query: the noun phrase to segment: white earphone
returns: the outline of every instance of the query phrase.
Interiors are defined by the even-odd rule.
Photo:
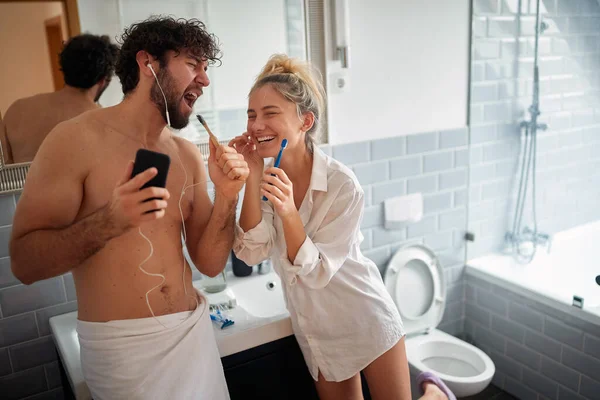
[[[146,66],[148,66],[154,77],[161,92],[164,99],[165,105],[165,110],[167,122],[167,126],[171,126],[166,97],[162,88],[159,82],[156,74],[150,62],[151,61],[147,61]]]

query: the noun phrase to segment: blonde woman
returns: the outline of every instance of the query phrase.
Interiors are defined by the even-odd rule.
[[[235,255],[248,264],[256,264],[270,257],[282,282],[294,332],[321,399],[362,399],[360,372],[364,372],[373,399],[407,400],[411,398],[408,367],[404,342],[404,329],[399,313],[384,285],[376,265],[361,253],[360,244],[363,239],[360,228],[364,205],[364,193],[353,172],[341,163],[327,156],[315,144],[325,104],[324,90],[309,66],[284,55],[275,55],[269,60],[250,91],[249,98],[247,132],[230,143],[243,155],[250,168],[234,248]],[[281,149],[284,138],[287,142],[278,168],[270,167],[264,169],[264,158],[275,158]],[[438,386],[427,385],[436,391]]]

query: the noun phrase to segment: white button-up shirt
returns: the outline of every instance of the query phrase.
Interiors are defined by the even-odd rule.
[[[257,226],[245,232],[237,225],[234,251],[237,257],[250,265],[256,264],[270,257],[275,270],[282,279],[285,298],[295,334],[313,379],[318,380],[319,370],[327,381],[340,381],[349,379],[396,344],[405,333],[400,315],[383,282],[377,266],[360,252],[360,244],[363,239],[360,229],[364,206],[364,192],[352,171],[344,165],[328,156],[315,146],[311,181],[299,211],[307,236],[292,264],[288,259],[282,222],[269,201],[262,201],[262,220]]]

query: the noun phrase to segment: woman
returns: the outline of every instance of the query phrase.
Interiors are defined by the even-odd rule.
[[[362,399],[360,371],[364,371],[373,399],[410,399],[411,395],[402,321],[396,307],[383,284],[380,273],[373,262],[361,254],[360,244],[363,239],[360,229],[364,203],[364,192],[351,170],[323,153],[315,144],[325,104],[323,88],[308,66],[283,55],[276,55],[269,60],[250,91],[247,132],[230,143],[244,156],[250,168],[234,248],[235,256],[249,264],[256,264],[270,257],[283,283],[286,302],[291,318],[293,329],[321,399]],[[285,138],[287,143],[278,168],[270,167],[264,170],[264,158],[276,157]]]

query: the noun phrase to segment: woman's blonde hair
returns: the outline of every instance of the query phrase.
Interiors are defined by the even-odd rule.
[[[305,141],[308,151],[312,152],[321,130],[321,119],[324,115],[325,105],[325,92],[318,72],[307,63],[283,54],[275,54],[269,60],[257,78],[249,94],[268,84],[288,100],[296,105],[298,116],[301,120],[306,112],[311,112],[314,116],[314,122],[311,128],[306,132]]]

